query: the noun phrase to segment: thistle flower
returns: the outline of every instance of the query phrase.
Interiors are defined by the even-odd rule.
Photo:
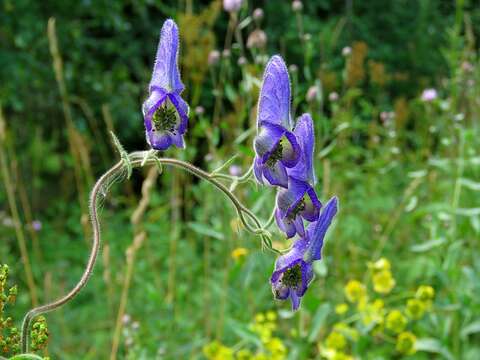
[[[317,221],[310,224],[307,229],[304,237],[299,238],[294,244],[289,252],[279,257],[276,262],[274,271],[271,277],[272,290],[276,299],[285,300],[290,297],[292,304],[292,309],[297,310],[300,305],[301,298],[305,293],[314,276],[312,263],[321,259],[321,253],[324,237],[328,228],[337,212],[337,198],[333,197],[325,206]]]
[[[178,49],[179,45],[178,28],[174,21],[170,19],[163,24],[160,36],[153,73],[149,87],[149,96],[143,105],[143,112],[147,141],[153,149],[160,150],[165,150],[173,144],[181,149],[185,147],[183,136],[187,130],[189,108],[187,103],[182,99],[180,95],[185,88],[180,78],[178,66]]]
[[[280,229],[285,232],[288,238],[293,237],[297,232],[300,236],[304,236],[304,227],[302,218],[311,222],[317,220],[321,206],[313,187],[316,183],[313,165],[314,139],[314,130],[312,120],[310,114],[304,114],[298,120],[294,132],[299,144],[301,150],[299,160],[295,166],[287,170],[288,178],[288,188],[280,190],[277,195],[277,208],[275,214],[276,221]]]
[[[254,142],[256,156],[254,162],[254,175],[260,183],[264,184],[265,178],[270,185],[288,187],[288,178],[286,168],[292,168],[297,164],[300,154],[300,149],[295,136],[291,130],[293,126],[290,111],[290,82],[286,65],[280,56],[276,55],[271,58],[266,67],[259,98],[257,121],[257,136]]]

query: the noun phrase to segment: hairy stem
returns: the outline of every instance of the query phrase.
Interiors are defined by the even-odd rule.
[[[93,188],[90,197],[90,218],[93,230],[93,242],[89,258],[85,269],[79,281],[70,292],[54,302],[31,309],[25,316],[23,321],[21,338],[22,344],[22,352],[27,353],[29,345],[28,342],[29,331],[32,320],[37,316],[54,310],[64,305],[75,297],[87,283],[92,273],[99,251],[101,239],[100,223],[98,217],[98,207],[99,201],[106,197],[108,189],[125,174],[128,168],[136,168],[145,165],[151,165],[158,164],[167,165],[183,169],[191,174],[209,182],[226,195],[234,206],[240,218],[248,231],[258,235],[265,236],[266,231],[256,216],[238,200],[236,196],[224,185],[206,172],[189,163],[176,159],[166,158],[146,157],[146,152],[135,152],[128,154],[127,159],[123,159],[116,164],[103,175],[102,175]],[[255,225],[250,225],[247,218]]]

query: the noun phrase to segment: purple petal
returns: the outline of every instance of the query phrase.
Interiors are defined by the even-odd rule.
[[[166,93],[163,91],[152,91],[148,97],[143,104],[142,108],[144,117],[144,121],[145,125],[147,131],[151,131],[152,127],[152,117],[155,112],[158,108],[158,107],[162,105],[166,98]]]
[[[159,150],[163,151],[170,147],[172,143],[172,138],[169,133],[165,132],[161,132],[147,131],[147,141],[153,149]]]
[[[296,292],[299,297],[303,296],[308,288],[309,285],[313,279],[314,275],[313,267],[310,263],[302,262],[301,264],[302,278],[302,282],[301,286],[296,289]]]
[[[254,160],[254,173],[255,177],[259,183],[263,185],[264,184],[263,177],[263,165],[261,164],[261,160],[257,155]]]
[[[283,60],[280,56],[276,55],[271,58],[266,67],[264,74],[262,86],[260,92],[258,108],[257,125],[260,128],[264,122],[268,122],[282,126],[287,129],[292,129],[292,124],[290,112],[290,104],[291,100],[290,89],[290,82],[287,68]]]
[[[338,201],[337,197],[332,197],[329,201],[324,207],[317,221],[310,224],[307,230],[307,237],[309,244],[308,254],[306,254],[305,261],[311,262],[315,260],[321,260],[321,252],[323,245],[323,243],[326,232],[338,210]]]
[[[300,212],[301,216],[306,220],[312,222],[317,220],[319,216],[321,206],[322,206],[313,188],[309,187],[306,192],[307,196],[304,197],[304,210]]]
[[[286,131],[284,135],[288,141],[282,141],[282,157],[281,161],[286,167],[291,168],[298,164],[301,156],[301,148],[298,143],[295,135],[291,131]]]
[[[282,214],[281,210],[277,208],[275,212],[275,216],[276,222],[281,231],[282,231],[286,234],[287,238],[289,238],[293,237],[296,233],[296,228],[294,222],[290,220],[285,218]]]
[[[297,178],[297,179],[309,182],[313,185],[315,185],[317,181],[314,169],[313,162],[314,147],[315,143],[313,122],[311,116],[308,114],[303,114],[297,121],[294,131],[294,133],[299,144],[301,151],[300,159],[293,168],[289,169],[288,172],[289,176]]]
[[[292,310],[294,311],[298,310],[299,307],[301,302],[301,297],[299,297],[295,291],[290,291],[290,296],[292,304]]]
[[[268,182],[273,186],[279,186],[287,188],[288,184],[288,179],[287,172],[285,166],[280,162],[278,161],[272,166],[263,165],[263,175]]]
[[[276,282],[285,271],[289,268],[297,264],[302,261],[306,251],[308,250],[308,243],[305,238],[300,238],[295,241],[291,249],[285,254],[276,259],[275,265],[275,269],[273,273],[272,272],[271,283]]]
[[[273,124],[269,123],[265,123],[259,130],[259,132],[254,141],[254,147],[256,152],[262,159],[262,164],[267,160],[271,153],[276,147],[279,143],[286,131],[283,127]]]
[[[303,221],[301,217],[299,216],[297,216],[293,221],[294,226],[296,231],[299,236],[304,237],[305,235],[305,231]]]
[[[165,21],[161,30],[160,39],[157,51],[154,68],[150,85],[150,92],[155,87],[162,88],[170,92],[174,92],[181,93],[185,87],[181,81],[178,66],[178,55],[179,41],[178,28],[176,24],[173,20],[169,19]]]
[[[182,134],[179,132],[174,132],[176,133],[171,133],[169,134],[171,139],[172,144],[179,148],[184,149],[186,146],[184,140],[183,134]]]
[[[188,105],[179,95],[172,93],[173,94],[168,94],[168,96],[170,100],[176,109],[180,117],[180,122],[177,128],[178,132],[183,135],[186,131],[188,126],[188,115],[189,109]]]

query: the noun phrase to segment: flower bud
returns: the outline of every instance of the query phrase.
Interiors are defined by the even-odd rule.
[[[197,106],[195,109],[195,113],[198,115],[203,115],[205,111],[204,107],[202,106]]]
[[[330,102],[336,102],[339,98],[339,96],[337,92],[331,92],[328,97]]]
[[[260,8],[256,8],[253,13],[253,19],[258,22],[262,20],[264,16],[264,11]]]
[[[243,66],[243,65],[247,64],[247,60],[244,56],[240,56],[237,62],[237,63],[239,66]]]
[[[211,50],[208,56],[208,64],[211,65],[215,65],[219,62],[220,56],[220,52],[217,50]]]
[[[318,94],[318,90],[317,86],[314,85],[310,87],[307,92],[306,97],[307,102],[311,102],[315,100],[316,99]]]
[[[267,43],[267,37],[266,33],[262,30],[260,29],[256,29],[248,36],[247,43],[247,47],[249,48],[253,48],[260,49],[265,47]]]
[[[345,58],[346,57],[350,55],[352,51],[351,47],[347,46],[343,48],[342,50],[342,54]]]
[[[291,64],[288,69],[290,69],[288,70],[292,73],[294,73],[298,71],[298,66],[294,64]]]
[[[224,49],[222,53],[223,58],[230,58],[231,54],[231,51],[228,49]]]
[[[224,10],[228,12],[237,12],[241,8],[243,1],[244,0],[224,0],[223,3]]]
[[[298,12],[302,11],[303,7],[303,3],[301,1],[297,0],[296,0],[294,1],[293,1],[292,5],[292,9],[294,12]]]

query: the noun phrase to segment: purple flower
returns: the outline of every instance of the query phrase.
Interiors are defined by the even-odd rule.
[[[223,2],[224,10],[228,12],[236,12],[241,8],[243,1],[244,0],[223,0]]]
[[[288,188],[280,190],[277,195],[277,208],[275,214],[276,221],[280,229],[285,232],[288,238],[293,237],[297,232],[301,237],[305,234],[302,218],[311,222],[317,220],[321,206],[313,187],[316,183],[316,179],[313,165],[314,143],[314,131],[312,117],[308,114],[303,114],[297,121],[294,133],[298,140],[301,151],[299,160],[295,166],[287,170],[288,178]]]
[[[33,220],[31,224],[33,230],[37,231],[37,232],[41,230],[42,228],[42,222],[39,220]]]
[[[423,91],[421,96],[421,100],[425,102],[430,102],[436,99],[438,95],[436,90],[433,88],[428,88]]]
[[[164,22],[162,29],[152,76],[149,86],[149,96],[143,105],[144,120],[146,131],[147,141],[153,149],[160,150],[167,150],[172,144],[180,148],[185,148],[183,136],[187,129],[189,108],[186,102],[182,99],[180,95],[185,88],[180,78],[177,59],[178,55],[179,40],[178,35],[178,28],[174,21],[170,19]]]
[[[326,232],[338,210],[338,201],[336,197],[332,197],[326,205],[323,210],[317,221],[310,224],[306,231],[305,236],[298,239],[294,244],[289,252],[279,257],[276,262],[274,271],[271,277],[271,284],[273,293],[276,299],[281,300],[285,300],[290,297],[292,304],[292,310],[297,310],[300,305],[301,298],[305,293],[314,276],[313,267],[313,262],[321,259],[321,252]]]
[[[299,160],[300,150],[296,137],[292,131],[292,120],[290,112],[290,82],[286,65],[280,56],[276,55],[271,58],[266,67],[262,86],[260,92],[257,120],[257,129],[258,133],[254,143],[256,155],[254,162],[254,173],[258,181],[263,184],[265,178],[270,185],[288,187],[287,169],[295,166]]]

